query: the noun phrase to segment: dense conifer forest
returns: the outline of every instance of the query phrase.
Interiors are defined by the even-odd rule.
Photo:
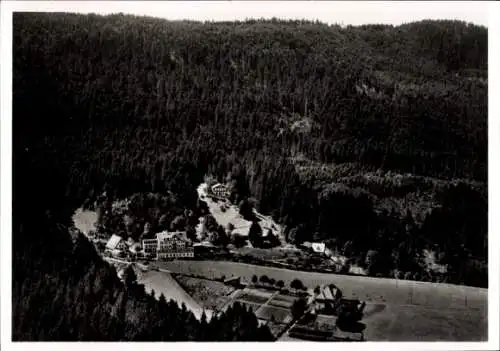
[[[112,269],[102,262],[87,241],[71,231],[70,217],[75,208],[105,192],[112,199],[139,193],[172,193],[171,216],[186,209],[196,211],[196,188],[207,173],[235,184],[232,199],[237,202],[251,197],[258,209],[285,225],[288,242],[319,240],[362,262],[370,252],[370,273],[389,277],[396,270],[416,279],[433,280],[423,274],[419,262],[422,249],[436,251],[440,262],[449,265],[446,282],[487,287],[487,28],[455,21],[426,21],[398,26],[375,25],[342,27],[304,21],[254,20],[243,22],[206,23],[164,20],[124,15],[101,16],[95,15],[15,13],[13,34],[13,335],[16,340],[269,340],[269,330],[257,327],[255,316],[238,308],[209,323],[196,321],[192,315],[161,299],[159,303],[139,287],[122,287]]]

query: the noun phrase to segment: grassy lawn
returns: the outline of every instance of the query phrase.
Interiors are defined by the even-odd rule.
[[[244,301],[240,300],[237,300],[233,302],[237,302],[244,306],[248,310],[250,310],[251,309],[254,313],[260,308],[261,304],[258,304]]]
[[[365,337],[368,341],[372,340],[381,341],[482,341],[487,340],[487,325],[484,319],[480,318],[471,311],[433,309],[416,306],[394,306],[388,305],[384,310],[364,318],[361,322],[366,324]]]

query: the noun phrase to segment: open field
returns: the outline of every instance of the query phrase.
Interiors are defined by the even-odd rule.
[[[482,319],[473,311],[451,309],[443,311],[443,310],[427,308],[419,306],[395,306],[387,305],[383,311],[364,318],[361,322],[366,324],[365,335],[366,340],[389,341],[478,341],[482,341],[487,340],[487,321],[484,315]]]
[[[274,329],[273,333],[276,335],[280,333],[286,326],[286,324],[292,321],[292,317],[290,309],[281,307],[271,306],[267,303],[273,298],[274,293],[262,289],[252,288],[246,288],[233,294],[233,303],[236,302],[243,304],[248,308],[252,308],[252,310],[260,321],[266,324],[271,323]]]
[[[435,340],[452,341],[456,340],[479,341],[487,339],[487,289],[474,288],[463,286],[388,279],[297,271],[232,262],[216,261],[174,261],[165,263],[165,267],[174,272],[183,272],[211,277],[219,277],[223,274],[227,276],[240,276],[249,279],[255,274],[259,276],[264,274],[271,278],[284,280],[287,286],[296,277],[309,287],[324,284],[335,283],[342,291],[345,298],[357,298],[387,307],[370,315],[368,304],[366,311],[368,315],[362,322],[367,325],[365,332],[366,339],[375,341],[390,340]]]
[[[195,300],[202,306],[207,309],[217,311],[221,309],[228,301],[226,297],[236,290],[235,288],[225,285],[224,283],[205,279],[194,278],[181,275],[177,275],[175,278],[177,281],[191,296]]]
[[[75,227],[79,230],[86,236],[90,230],[96,231],[96,225],[98,218],[97,212],[94,211],[84,210],[80,208],[75,211],[75,212],[72,218],[74,223]]]
[[[138,273],[138,282],[145,285],[146,291],[154,290],[156,298],[158,298],[162,292],[167,300],[172,299],[180,306],[184,303],[187,309],[193,313],[197,319],[200,319],[204,309],[208,320],[211,319],[212,311],[205,309],[192,298],[177,282],[170,274],[156,271],[148,271]]]

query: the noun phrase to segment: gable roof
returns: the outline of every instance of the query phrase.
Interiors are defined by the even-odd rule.
[[[123,239],[119,236],[115,234],[113,234],[106,244],[106,248],[111,250],[115,250]]]
[[[312,248],[314,252],[323,253],[325,250],[325,244],[323,243],[312,243]]]
[[[325,297],[325,299],[329,300],[333,300],[333,298],[334,298],[330,289],[327,285],[323,290],[323,293]]]

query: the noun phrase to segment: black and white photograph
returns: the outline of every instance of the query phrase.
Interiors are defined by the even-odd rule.
[[[490,2],[360,2],[356,1],[258,2],[8,1],[2,7],[2,48],[2,344],[18,348],[25,342],[272,342],[281,347],[301,347],[299,342],[331,348],[326,343],[419,342],[423,350],[439,343],[469,343],[470,349],[498,349],[498,242],[488,219],[492,205],[488,187],[489,171],[489,80],[489,48],[492,19]]]

